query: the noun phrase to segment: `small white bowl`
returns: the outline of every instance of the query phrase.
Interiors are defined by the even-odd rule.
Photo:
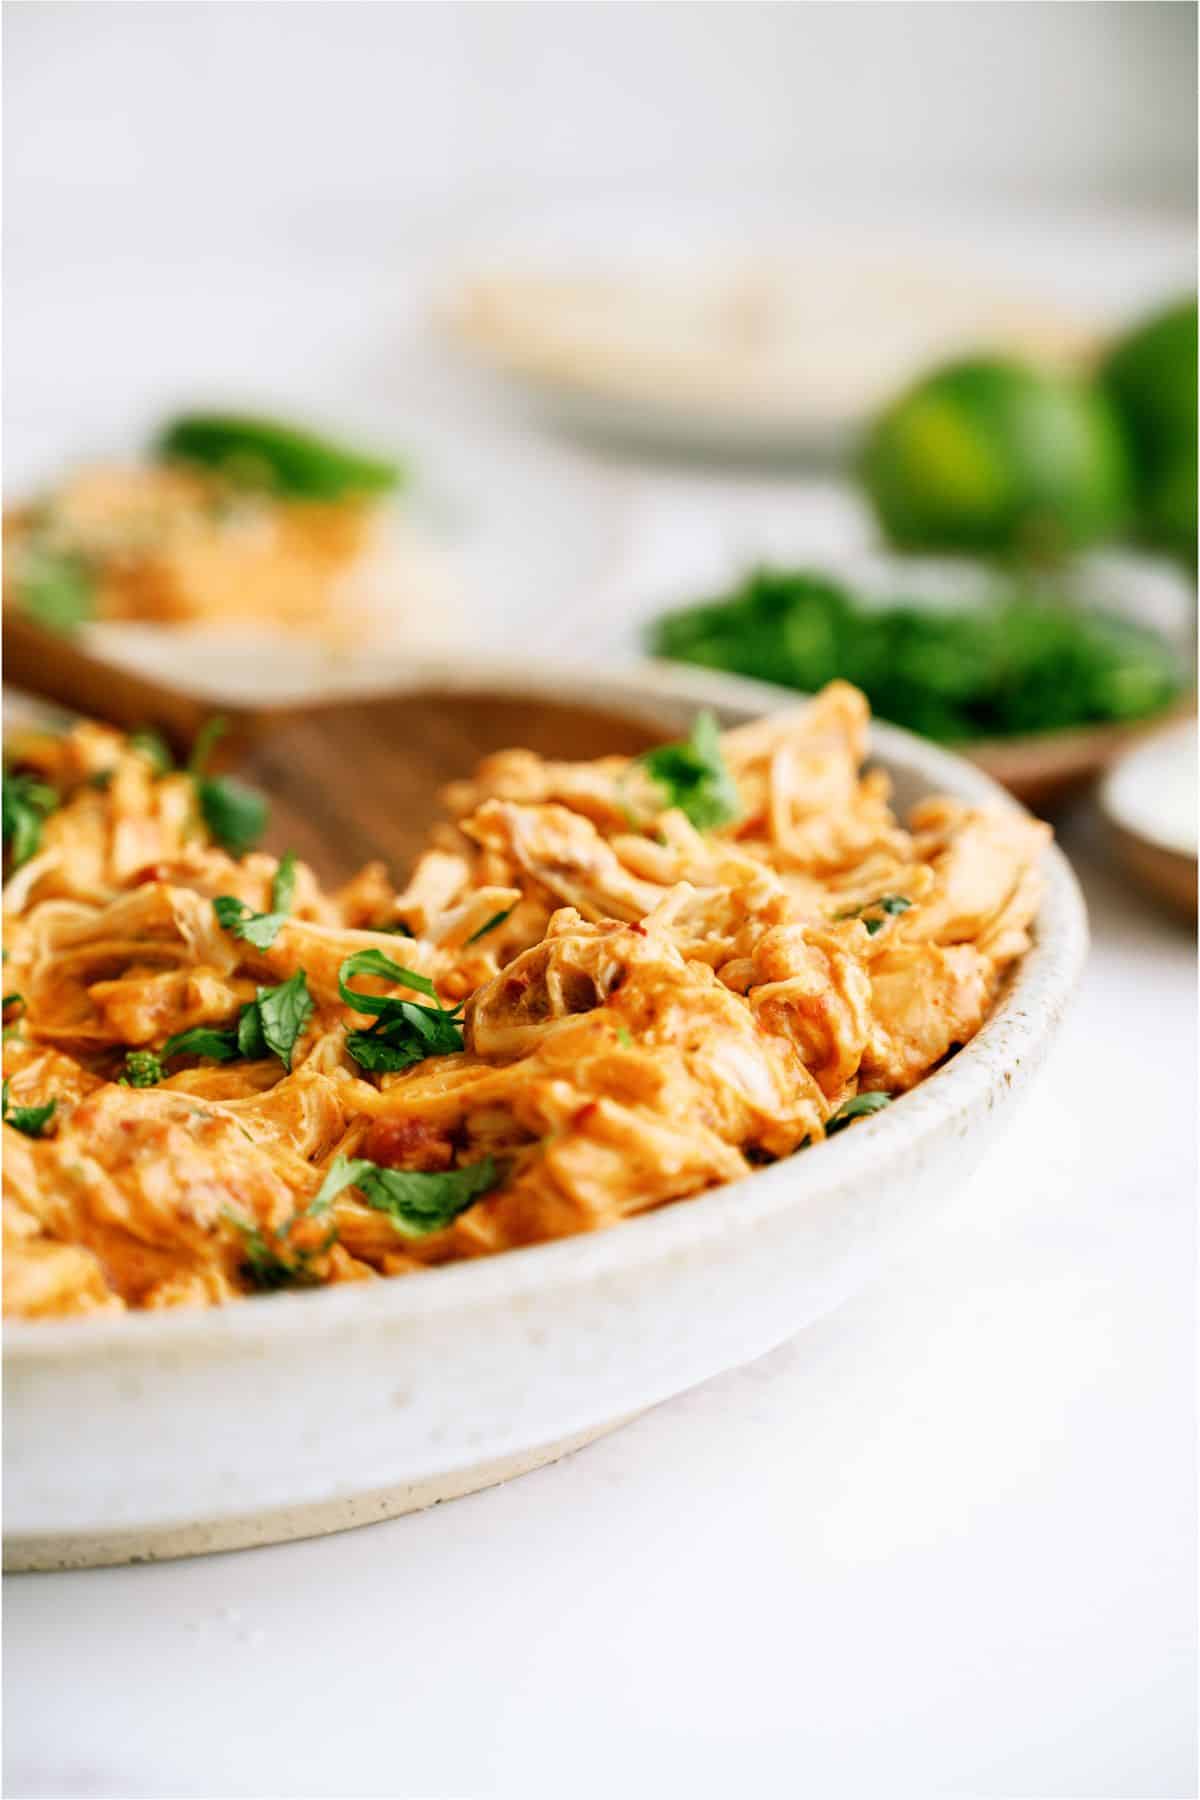
[[[400,1279],[248,1301],[219,1310],[8,1326],[5,1335],[5,1557],[8,1568],[67,1567],[222,1549],[336,1530],[461,1494],[549,1460],[661,1400],[764,1352],[832,1308],[853,1291],[923,1216],[934,1212],[980,1159],[1046,1054],[1083,967],[1088,934],[1082,897],[1065,857],[1050,848],[1035,941],[978,1037],[913,1092],[845,1134],[725,1187],[604,1231]],[[545,669],[521,678],[530,697],[570,698],[660,722],[669,731],[701,703],[732,724],[782,702],[778,690],[704,672],[649,670],[591,678]],[[901,811],[930,791],[1007,806],[1013,802],[975,767],[900,730],[876,726],[873,754],[892,774]],[[517,676],[459,669],[459,685],[492,688]]]
[[[1181,912],[1194,916],[1197,909],[1198,861],[1198,738],[1195,718],[1158,729],[1127,754],[1110,772],[1100,790],[1100,805],[1109,822],[1116,849],[1136,879]]]

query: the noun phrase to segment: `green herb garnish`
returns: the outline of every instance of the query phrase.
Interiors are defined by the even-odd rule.
[[[9,1082],[6,1078],[0,1086],[0,1115],[4,1121],[31,1138],[38,1138],[42,1136],[48,1123],[56,1111],[57,1099],[53,1099],[41,1106],[12,1106],[9,1100]]]
[[[838,921],[862,919],[870,936],[876,935],[886,923],[888,917],[896,916],[910,909],[913,903],[907,897],[899,895],[885,895],[879,898],[834,915]]]
[[[193,747],[188,767],[195,783],[197,798],[206,824],[214,839],[233,856],[241,855],[253,848],[266,828],[269,807],[263,795],[232,777],[213,777],[204,773],[205,764],[217,739],[227,730],[226,722],[218,717],[208,721],[198,734]]]
[[[1183,670],[1173,652],[1156,633],[1121,618],[1048,598],[998,597],[974,606],[869,605],[843,586],[812,572],[762,569],[720,599],[666,615],[650,630],[650,646],[656,654],[811,692],[840,677],[862,689],[876,715],[943,742],[959,742],[1143,718],[1165,710],[1184,688]]]
[[[140,727],[129,734],[129,747],[139,753],[151,763],[154,773],[160,776],[171,772],[174,767],[174,759],[171,750],[160,733],[152,727]]]
[[[30,774],[4,774],[3,781],[2,804],[2,831],[4,845],[10,849],[13,868],[18,867],[30,859],[40,847],[43,820],[58,808],[61,801],[56,790]]]
[[[130,1050],[126,1055],[123,1074],[118,1084],[140,1089],[152,1087],[162,1080],[165,1073],[161,1058],[157,1053],[147,1050]]]
[[[288,497],[330,501],[389,492],[401,484],[402,471],[398,463],[368,456],[281,423],[240,416],[198,414],[178,418],[162,432],[155,449],[160,457],[199,464],[215,471],[236,487],[272,492]]]
[[[242,1007],[234,1027],[222,1030],[199,1026],[169,1037],[159,1054],[164,1061],[180,1055],[194,1055],[225,1063],[239,1058],[258,1060],[273,1052],[290,1072],[292,1055],[313,1011],[314,1003],[308,989],[304,969],[299,970],[287,981],[274,987],[259,987],[256,999]]]
[[[94,615],[94,583],[87,564],[78,556],[32,542],[20,556],[16,573],[16,589],[22,608],[42,626],[68,635]]]
[[[826,1123],[825,1129],[826,1137],[831,1136],[844,1129],[856,1119],[870,1115],[881,1110],[891,1102],[892,1094],[875,1091],[860,1094],[845,1102]]]
[[[680,809],[698,830],[706,831],[730,822],[740,816],[741,804],[737,786],[724,761],[721,750],[719,729],[714,714],[706,710],[697,715],[688,739],[655,748],[635,759],[632,767],[642,769],[661,790],[663,807]]]
[[[294,1048],[305,1029],[314,1009],[314,1003],[308,989],[304,970],[299,968],[289,980],[273,988],[260,988],[255,1004],[263,1038],[289,1071]]]
[[[238,1042],[238,1033],[236,1029],[224,1031],[202,1026],[193,1028],[171,1035],[163,1045],[160,1055],[163,1060],[169,1060],[177,1056],[188,1055],[203,1057],[220,1062],[235,1060],[242,1054]]]
[[[619,1025],[616,1030],[617,1039],[625,1049],[634,1049],[634,1040],[628,1028],[623,1025]]]
[[[366,1070],[396,1073],[432,1055],[454,1053],[465,1048],[461,1027],[461,1008],[449,1009],[442,1006],[430,979],[397,964],[377,949],[368,949],[346,958],[338,969],[338,986],[343,1001],[356,1012],[375,1016],[375,1023],[369,1030],[348,1032],[346,1042],[348,1053]],[[391,996],[365,993],[348,985],[350,976],[358,973],[378,975],[428,996],[436,1002],[433,1007]]]
[[[0,1032],[0,1042],[7,1042],[22,1035],[20,1017],[27,1008],[23,995],[17,992],[11,992],[3,997],[3,1012],[5,1021]]]
[[[472,945],[508,919],[515,909],[515,905],[494,914],[465,940],[465,947]]]
[[[295,854],[289,850],[281,860],[272,884],[272,911],[265,913],[255,913],[247,903],[233,896],[218,896],[213,900],[214,911],[221,926],[260,950],[266,950],[273,945],[280,929],[286,921],[294,897],[295,879]]]
[[[272,1246],[258,1227],[249,1225],[227,1210],[223,1215],[241,1234],[245,1253],[240,1271],[259,1291],[272,1292],[291,1287],[311,1287],[321,1282],[311,1265],[312,1258],[328,1249],[336,1240],[336,1229],[314,1250],[293,1250],[288,1257]]]
[[[406,1237],[420,1238],[444,1228],[500,1180],[502,1171],[490,1155],[478,1162],[443,1172],[408,1171],[384,1168],[366,1159],[351,1159],[335,1156],[318,1191],[307,1211],[311,1216],[324,1212],[347,1186],[357,1187],[370,1207],[388,1214],[397,1230]]]

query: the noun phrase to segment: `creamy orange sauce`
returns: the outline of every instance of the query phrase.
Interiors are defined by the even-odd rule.
[[[494,756],[445,795],[447,814],[402,890],[375,866],[333,893],[303,864],[275,940],[260,949],[220,923],[213,899],[233,895],[252,913],[269,913],[279,864],[263,853],[233,859],[208,839],[188,775],[163,774],[120,736],[94,725],[16,745],[14,760],[60,794],[37,849],[5,885],[6,990],[23,996],[3,1049],[10,1108],[57,1103],[40,1136],[4,1125],[4,1310],[25,1318],[224,1302],[258,1290],[266,1267],[283,1284],[371,1280],[597,1228],[738,1178],[756,1165],[802,1151],[856,1095],[908,1090],[982,1025],[1007,967],[1027,948],[1046,828],[1018,813],[927,799],[903,825],[891,811],[886,776],[862,770],[869,721],[862,696],[837,683],[807,705],[724,734],[720,749],[741,801],[738,819],[702,833],[620,757],[584,765],[552,764],[519,749]],[[437,1001],[392,978],[355,974],[359,992],[456,1009],[462,1045],[394,1073],[361,1066],[352,1035],[373,1023],[341,998],[338,972],[349,955],[372,948],[435,985]],[[168,1037],[197,1026],[229,1034],[257,995],[302,974],[312,1008],[285,1064],[278,1054],[168,1056],[152,1086],[127,1086],[130,1051],[160,1053]],[[354,1180],[310,1211],[338,1157],[435,1181],[491,1160],[491,1186],[436,1229],[414,1229]]]

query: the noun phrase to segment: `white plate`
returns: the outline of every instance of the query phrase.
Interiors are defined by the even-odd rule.
[[[468,1491],[545,1460],[714,1374],[761,1354],[842,1301],[923,1216],[938,1208],[982,1156],[1051,1043],[1084,962],[1087,933],[1082,897],[1064,856],[1051,848],[1035,941],[986,1026],[950,1063],[876,1119],[737,1183],[602,1232],[400,1279],[243,1302],[218,1311],[9,1326],[5,1334],[5,1553],[8,1567],[59,1567],[184,1553],[329,1531]],[[672,732],[697,704],[715,704],[729,724],[754,715],[777,691],[696,671],[654,671],[589,679],[568,671],[510,672],[459,668],[461,686],[506,685],[657,719]],[[984,776],[957,758],[892,728],[875,728],[875,755],[892,772],[901,809],[933,790],[974,802],[1012,803]]]
[[[1197,902],[1198,792],[1198,733],[1194,718],[1158,731],[1114,766],[1100,789],[1100,805],[1112,828],[1118,852],[1135,878],[1174,906],[1194,916]]]
[[[1105,811],[1116,825],[1163,850],[1196,860],[1198,845],[1197,723],[1193,718],[1155,734],[1125,758],[1108,775],[1100,796]]]
[[[580,267],[564,263],[513,267],[511,259],[462,280],[441,308],[444,322],[461,345],[521,388],[561,424],[591,435],[722,454],[778,456],[797,451],[835,449],[923,368],[982,348],[1062,363],[1077,362],[1092,345],[1094,334],[1052,306],[1035,304],[956,266],[829,252],[791,261],[776,257],[669,264],[639,263],[616,251],[606,266]]]

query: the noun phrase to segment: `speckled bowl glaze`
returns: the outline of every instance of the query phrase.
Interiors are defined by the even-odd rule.
[[[1050,849],[1035,941],[978,1037],[917,1089],[847,1133],[736,1183],[605,1231],[403,1279],[253,1300],[218,1311],[9,1326],[5,1335],[5,1566],[63,1568],[223,1549],[340,1529],[469,1492],[548,1461],[653,1404],[769,1349],[844,1300],[921,1219],[942,1205],[981,1158],[1045,1056],[1079,977],[1088,944],[1083,900],[1065,857]],[[463,668],[408,669],[405,685],[520,690],[630,712],[675,732],[704,703],[731,724],[796,698],[737,679],[653,668],[609,675]],[[892,773],[899,809],[936,790],[976,803],[1013,804],[988,778],[963,761],[901,731],[880,726],[873,733],[873,757]]]

